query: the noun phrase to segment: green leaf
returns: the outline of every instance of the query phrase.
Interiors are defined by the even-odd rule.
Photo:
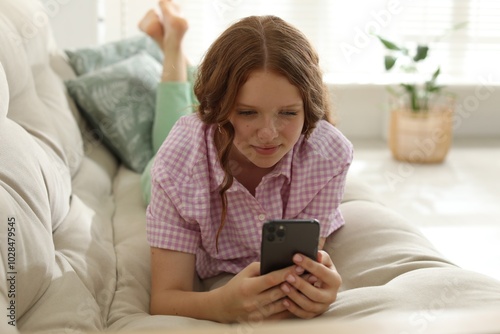
[[[400,84],[407,92],[409,96],[410,103],[412,111],[416,111],[421,109],[419,104],[418,93],[416,86],[411,84]]]
[[[436,71],[433,74],[431,80],[433,82],[435,82],[440,73],[440,67],[438,67]]]
[[[387,71],[391,69],[392,69],[395,64],[397,60],[397,57],[390,55],[386,55],[384,59],[385,67],[385,68]]]
[[[427,92],[436,93],[440,91],[440,90],[444,88],[444,86],[436,85],[436,81],[437,77],[438,76],[440,71],[439,68],[434,73],[431,79],[431,80],[425,82],[425,88]]]
[[[406,84],[402,83],[400,85],[410,94],[411,94],[415,93],[416,89],[415,85],[410,84]]]
[[[445,86],[432,85],[427,87],[427,91],[432,93],[436,93],[443,89]]]
[[[378,35],[377,36],[378,38],[385,47],[390,50],[398,51],[402,51],[404,50],[392,42],[385,39]]]
[[[429,49],[429,47],[425,45],[418,45],[417,48],[415,56],[413,58],[414,61],[417,62],[421,60],[423,60],[427,57]]]
[[[403,94],[405,93],[403,93],[399,91],[398,91],[392,87],[391,86],[387,86],[386,89],[390,94],[394,96],[399,98],[405,95]]]

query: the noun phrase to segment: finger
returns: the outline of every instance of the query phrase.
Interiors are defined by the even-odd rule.
[[[287,311],[286,307],[282,304],[282,299],[284,295],[280,290],[279,287],[276,287],[274,293],[264,293],[266,294],[265,298],[260,298],[260,295],[253,303],[252,310],[248,310],[248,314],[242,318],[238,320],[239,322],[244,321],[248,321],[257,322],[261,321],[265,319],[274,318],[280,319],[282,317],[277,315]],[[280,296],[280,298],[276,297]]]
[[[303,309],[312,310],[315,308],[315,302],[309,298],[301,291],[297,290],[293,285],[285,283],[284,282],[281,286],[282,291],[285,293],[288,298]]]
[[[284,298],[286,295],[282,289],[278,286],[276,286],[265,291],[258,295],[257,298],[258,305],[264,306],[269,305]]]
[[[303,274],[299,276],[309,283],[317,288],[321,288],[322,286],[321,281],[319,281],[317,277],[313,275],[309,274]]]
[[[295,266],[291,266],[286,268],[274,271],[258,277],[258,282],[256,288],[260,291],[264,291],[273,287],[277,286],[285,281],[285,277],[286,277],[288,272]],[[260,264],[256,261],[256,267],[257,273],[260,273]]]
[[[296,304],[291,300],[287,298],[287,299],[283,300],[283,304],[290,313],[297,317],[304,319],[310,319],[322,313],[322,312],[315,313],[306,310]]]
[[[294,285],[287,283],[282,284],[282,290],[288,295],[283,301],[283,303],[291,313],[298,317],[308,319],[324,313],[335,300],[336,298],[337,290],[328,290],[315,288],[306,282],[301,282],[301,278],[294,282]],[[297,290],[296,286],[302,286],[301,290]]]
[[[260,275],[260,263],[258,262],[253,262],[243,269],[243,270],[246,274],[246,276],[252,277],[256,277]]]
[[[249,314],[249,319],[252,320],[260,320],[267,319],[283,312],[287,310],[281,299],[265,305],[259,305],[255,311]]]
[[[321,251],[318,251],[317,256],[317,262],[322,263],[323,259],[323,255]]]
[[[305,275],[303,275],[305,272],[304,268],[301,267],[301,266],[296,266],[295,269],[296,274],[300,276],[302,275],[305,276],[310,274],[306,273]]]
[[[273,315],[267,318],[266,320],[271,320],[271,321],[275,320],[279,320],[288,319],[296,317],[296,316],[287,310],[285,306],[283,306],[284,310],[284,311]]]
[[[331,259],[331,258],[328,253],[322,250],[321,250],[319,251],[318,252],[318,262],[321,263],[330,268],[335,267],[333,262]]]
[[[313,309],[316,303],[328,304],[332,302],[332,295],[336,296],[336,291],[331,291],[323,289],[319,289],[312,285],[308,282],[302,278],[290,274],[287,278],[287,283],[281,284],[281,290],[298,305],[306,309]]]
[[[304,278],[305,279],[311,284],[315,287],[317,288],[321,288],[322,287],[322,283],[316,276],[312,275],[308,276],[310,277]]]
[[[315,262],[309,258],[299,254],[294,255],[293,260],[295,264],[302,267],[307,271],[318,278],[319,281],[321,281],[328,286],[337,288],[340,287],[341,281],[340,276],[336,270],[329,256],[325,253],[327,256],[322,255],[322,263]]]

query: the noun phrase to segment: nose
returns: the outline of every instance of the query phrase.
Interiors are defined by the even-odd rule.
[[[278,131],[277,127],[276,120],[272,119],[267,119],[257,133],[259,141],[264,142],[264,143],[269,142],[273,140],[278,137]]]

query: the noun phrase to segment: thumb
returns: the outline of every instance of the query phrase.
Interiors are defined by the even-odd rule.
[[[317,254],[317,262],[322,263],[323,256],[322,252],[318,251]]]

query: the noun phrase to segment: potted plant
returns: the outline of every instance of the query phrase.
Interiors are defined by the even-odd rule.
[[[399,45],[380,36],[377,36],[387,51],[384,58],[384,62],[386,71],[393,71],[397,68],[404,79],[397,88],[389,86],[388,90],[392,97],[390,107],[389,145],[394,158],[401,161],[416,163],[438,163],[443,161],[448,153],[452,140],[452,130],[454,103],[454,98],[443,90],[443,86],[439,85],[437,80],[442,71],[439,66],[426,73],[423,69],[424,64],[429,54],[429,46],[420,44],[412,49]],[[454,26],[453,30],[463,26],[461,25]]]

